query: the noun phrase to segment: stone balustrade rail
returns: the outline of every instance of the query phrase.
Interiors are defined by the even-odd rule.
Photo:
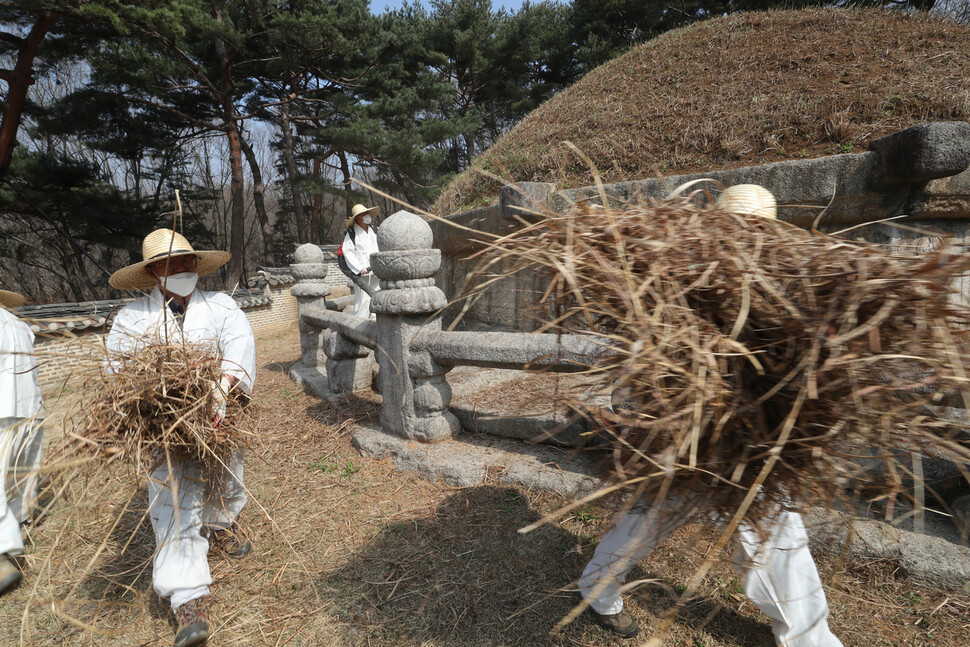
[[[387,218],[377,233],[380,252],[371,255],[372,268],[382,288],[371,300],[376,322],[345,313],[328,311],[322,306],[329,292],[322,252],[314,245],[300,246],[290,270],[298,282],[292,291],[299,302],[302,356],[290,371],[292,376],[328,398],[370,386],[372,361],[379,365],[378,389],[383,399],[380,419],[383,430],[412,440],[433,443],[450,439],[459,430],[459,421],[449,410],[452,394],[446,375],[455,365],[556,372],[576,372],[586,370],[606,353],[616,352],[602,340],[592,336],[543,333],[443,331],[438,313],[448,304],[444,294],[435,284],[434,276],[441,264],[441,251],[432,247],[433,237],[430,225],[417,215],[402,210]]]

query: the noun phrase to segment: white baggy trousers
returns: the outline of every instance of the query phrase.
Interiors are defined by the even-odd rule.
[[[29,518],[31,504],[35,497],[43,443],[43,430],[39,423],[28,419],[3,418],[0,430],[0,554],[17,555],[23,553],[24,545],[19,525]]]
[[[236,519],[245,505],[247,498],[243,483],[243,450],[239,450],[229,461],[229,473],[225,475],[221,491],[212,491],[207,486],[204,472],[196,462],[182,462],[171,465],[162,464],[150,474],[148,487],[149,513],[156,540],[156,548],[153,559],[153,588],[160,597],[169,597],[173,611],[186,602],[207,595],[212,581],[207,557],[209,545],[202,533],[203,528],[226,528]]]
[[[841,647],[841,643],[829,629],[827,619],[829,613],[824,591],[808,546],[808,538],[800,514],[781,510],[767,527],[764,540],[752,529],[743,524],[739,530],[740,548],[733,564],[741,577],[745,593],[760,610],[771,618],[773,632],[778,645],[784,647]],[[692,516],[694,510],[677,498],[670,498],[661,505],[631,508],[601,540],[579,581],[580,591],[594,611],[608,616],[623,610],[621,587],[629,571],[657,545]]]
[[[376,315],[370,312],[371,296],[366,293],[362,288],[355,284],[353,288],[354,290],[354,307],[352,312],[355,316],[366,319],[375,319]],[[359,277],[376,290],[379,289],[379,280],[373,273]]]

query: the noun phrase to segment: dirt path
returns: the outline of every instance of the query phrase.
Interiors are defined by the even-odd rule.
[[[298,354],[298,334],[293,330],[257,338],[260,366],[255,396],[262,410],[259,442],[247,456],[246,482],[252,496],[241,520],[251,533],[257,550],[241,563],[210,556],[214,581],[211,612],[215,632],[210,645],[403,646],[407,647],[586,646],[619,645],[582,617],[553,636],[547,634],[577,599],[569,589],[606,525],[607,512],[592,506],[525,536],[516,531],[564,502],[557,497],[492,486],[459,489],[430,484],[358,456],[349,443],[353,422],[377,418],[378,398],[371,394],[353,395],[336,404],[322,402],[296,389],[285,373]],[[57,481],[62,489],[50,518],[31,532],[27,576],[21,588],[0,600],[0,644],[129,646],[170,645],[174,636],[170,611],[151,591],[152,536],[146,519],[144,486],[124,472],[87,465],[63,471]],[[939,645],[963,647],[970,632],[970,596],[947,595],[911,586],[886,563],[848,571],[827,557],[820,562],[831,605],[833,628],[847,646],[892,645]],[[773,645],[769,625],[740,592],[727,563],[720,563],[693,602],[681,614],[664,644],[696,647]],[[658,579],[629,596],[629,607],[648,635],[703,557],[713,535],[705,528],[690,525],[662,545],[634,574]]]

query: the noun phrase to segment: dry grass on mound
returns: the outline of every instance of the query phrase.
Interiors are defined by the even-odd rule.
[[[970,464],[970,437],[964,424],[937,416],[938,402],[965,389],[970,369],[970,310],[951,304],[954,280],[970,271],[970,255],[946,246],[930,254],[906,257],[879,248],[812,233],[780,221],[697,207],[686,198],[616,209],[589,208],[564,215],[552,214],[494,244],[495,259],[516,259],[522,269],[552,277],[546,298],[557,306],[553,329],[569,332],[591,331],[616,351],[590,369],[604,392],[614,394],[614,407],[590,411],[598,425],[597,436],[612,448],[611,475],[640,497],[675,495],[698,499],[729,518],[741,514],[754,521],[791,499],[801,504],[829,503],[852,484],[872,493],[890,495],[902,490],[902,477],[913,478],[904,466],[895,465],[896,480],[872,482],[853,458],[873,451],[893,463],[898,452],[918,451]]]
[[[552,182],[562,189],[593,185],[589,167],[566,149],[564,142],[571,141],[603,172],[604,182],[617,182],[866,150],[871,140],[924,121],[970,120],[970,100],[963,71],[970,68],[970,29],[920,13],[904,14],[879,9],[861,10],[812,9],[734,14],[669,32],[600,67],[535,110],[480,157],[442,193],[431,211],[446,215],[494,200],[501,185],[475,171],[477,167],[513,182]]]

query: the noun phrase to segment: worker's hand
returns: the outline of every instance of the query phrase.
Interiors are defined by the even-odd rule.
[[[226,414],[229,393],[236,380],[230,374],[224,374],[218,383],[214,382],[212,384],[211,396],[212,402],[212,419],[214,427],[218,430],[221,426]]]

